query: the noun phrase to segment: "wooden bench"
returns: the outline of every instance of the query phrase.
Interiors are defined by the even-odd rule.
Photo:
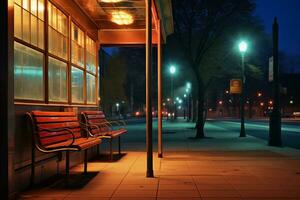
[[[97,137],[103,139],[109,139],[110,145],[110,159],[112,162],[113,158],[113,152],[112,143],[114,138],[118,138],[118,150],[119,156],[121,153],[121,135],[122,135],[128,132],[125,128],[125,124],[126,125],[124,121],[108,121],[105,116],[105,114],[101,111],[85,111],[81,113],[82,115],[82,119],[84,123],[89,129],[89,133],[90,133],[92,137]]]
[[[32,126],[32,138],[33,142],[32,149],[31,179],[31,183],[34,184],[35,168],[36,159],[35,156],[35,147],[40,151],[44,153],[66,152],[66,175],[68,179],[69,173],[70,162],[69,151],[84,151],[84,172],[87,173],[87,149],[95,146],[101,143],[101,139],[86,136],[84,137],[82,133],[82,128],[78,119],[74,112],[57,112],[35,111],[26,113],[29,118]]]

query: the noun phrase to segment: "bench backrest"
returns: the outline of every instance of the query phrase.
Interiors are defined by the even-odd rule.
[[[70,130],[74,133],[76,139],[77,138],[81,137],[81,131],[79,122],[77,117],[75,113],[73,112],[58,112],[38,111],[32,111],[31,114],[35,131],[38,138],[40,144],[45,146],[47,145],[54,144],[66,141],[73,138],[71,134],[68,131],[64,130],[52,132],[45,131],[42,129],[49,129],[51,130],[61,128],[66,128]]]
[[[101,132],[105,132],[110,130],[110,129],[107,125],[109,124],[105,124],[107,121],[105,115],[103,111],[83,111],[82,113],[84,122],[90,125],[94,124],[95,125],[100,125],[98,130],[96,127],[91,126],[90,128],[90,132],[93,134],[100,134]]]

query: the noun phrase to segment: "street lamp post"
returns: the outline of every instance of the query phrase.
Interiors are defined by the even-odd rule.
[[[246,51],[247,51],[248,46],[246,42],[244,41],[243,41],[239,43],[239,49],[241,54],[242,66],[242,90],[240,102],[241,106],[240,111],[241,122],[240,137],[246,137],[245,128],[245,111],[244,107],[245,101],[245,83],[246,79],[245,74],[245,59],[244,61]]]
[[[183,110],[184,114],[184,119],[186,119],[187,113],[188,104],[187,100],[187,96],[188,95],[184,94],[184,107],[183,105],[184,112]]]
[[[187,121],[190,121],[191,119],[191,87],[192,87],[190,82],[187,82],[186,86],[187,100]]]
[[[175,66],[171,65],[173,66],[170,66],[169,71],[171,75],[171,96],[172,104],[171,108],[172,106],[171,112],[172,110],[172,115],[173,117],[174,109],[174,74],[176,73],[176,69]],[[174,117],[173,118],[174,120]]]

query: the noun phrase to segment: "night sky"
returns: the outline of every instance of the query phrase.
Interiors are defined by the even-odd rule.
[[[280,49],[288,54],[295,55],[300,55],[300,0],[256,0],[257,7],[255,13],[258,16],[262,19],[265,26],[267,32],[272,33],[272,24],[275,16],[277,16],[279,24],[280,32]],[[105,48],[106,51],[111,54],[116,48]]]
[[[267,32],[272,32],[272,25],[274,16],[277,16],[279,24],[280,32],[280,49],[286,53],[295,55],[295,54],[300,56],[300,0],[256,0],[257,7],[256,9],[256,13],[263,21]]]

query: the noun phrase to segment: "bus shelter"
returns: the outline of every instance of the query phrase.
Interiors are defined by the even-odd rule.
[[[29,135],[26,131],[25,113],[32,110],[59,111],[72,111],[79,112],[86,109],[95,110],[99,108],[98,93],[99,73],[98,69],[99,57],[98,51],[100,46],[133,45],[144,45],[146,49],[146,96],[147,172],[147,177],[153,177],[152,144],[152,91],[151,84],[152,46],[157,44],[158,66],[158,156],[162,158],[162,82],[161,75],[162,69],[161,60],[162,54],[161,45],[166,41],[166,37],[173,32],[173,24],[171,0],[5,0],[0,3],[1,34],[0,39],[1,46],[0,51],[0,131],[1,165],[1,197],[10,198],[28,185],[29,174],[30,144]],[[55,166],[56,155],[48,155],[38,154],[38,159],[42,167],[39,172],[41,174],[40,181],[52,174]]]

